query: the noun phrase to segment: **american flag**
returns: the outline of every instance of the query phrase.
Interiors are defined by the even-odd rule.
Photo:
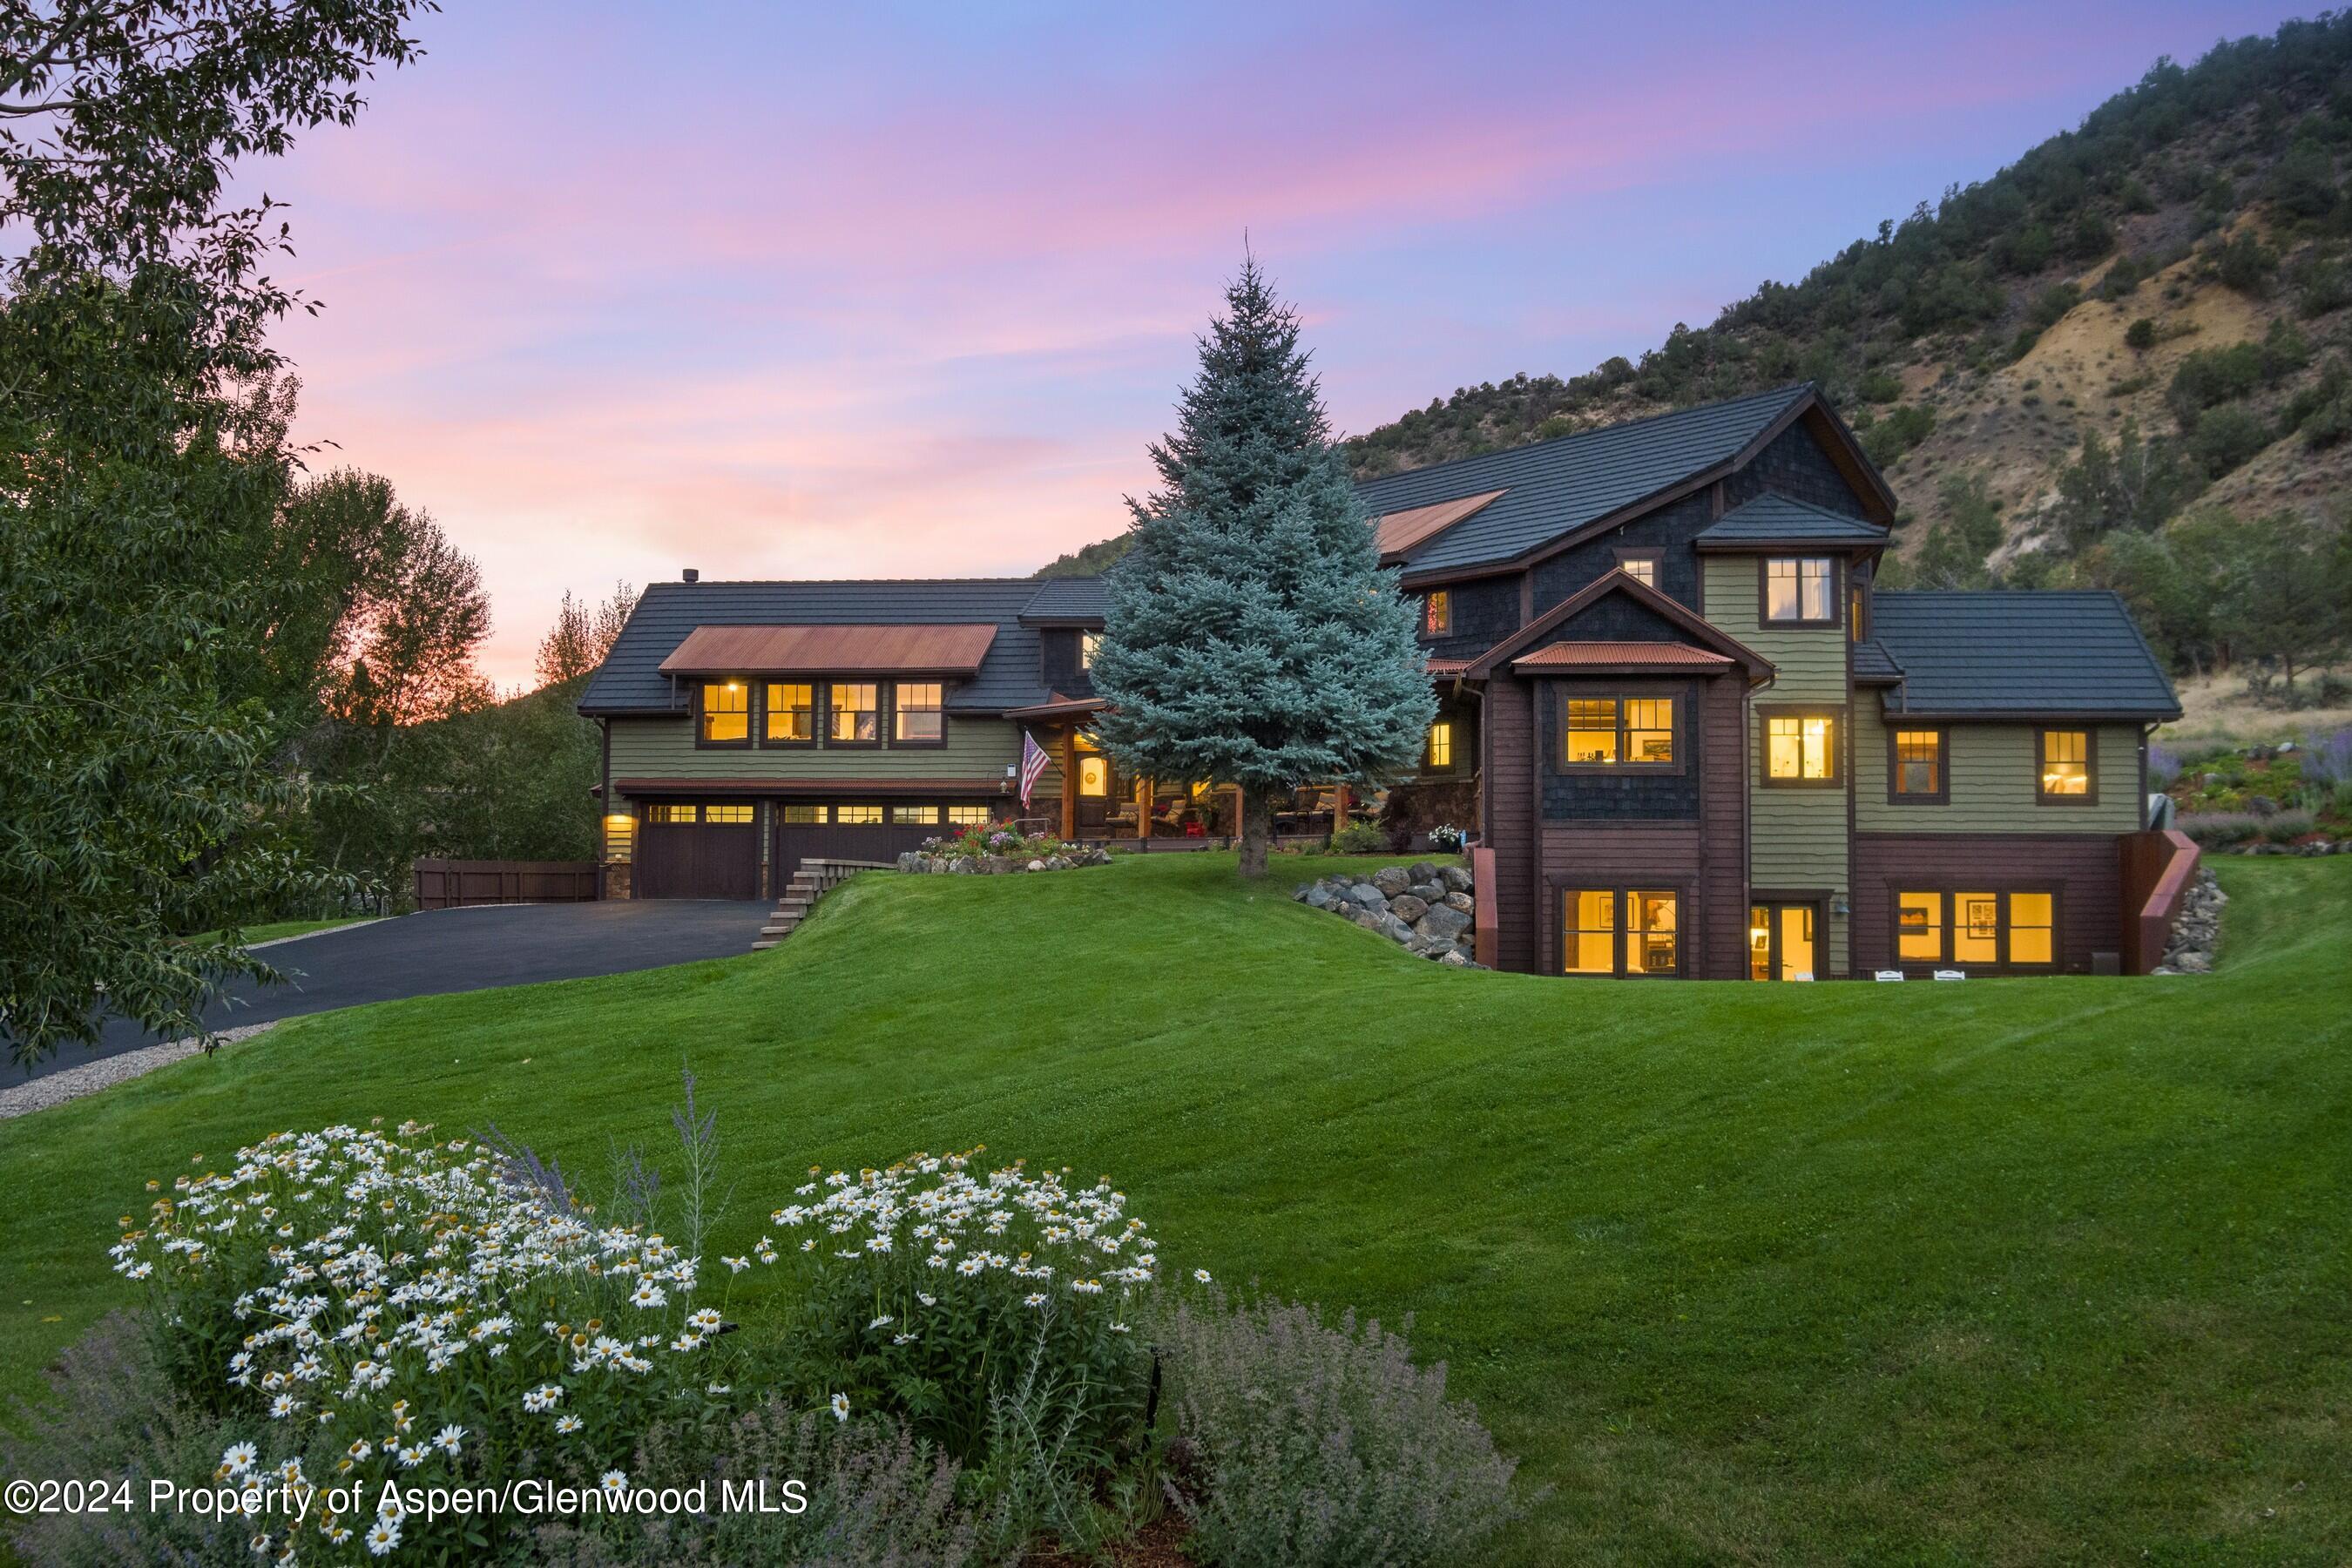
[[[1024,812],[1029,808],[1034,789],[1048,764],[1048,754],[1038,746],[1033,734],[1024,729],[1024,745],[1019,773],[1020,798]]]

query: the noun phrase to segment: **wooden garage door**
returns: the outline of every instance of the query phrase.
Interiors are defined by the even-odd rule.
[[[758,897],[758,834],[755,806],[744,803],[656,803],[645,806],[635,850],[635,896],[646,899],[752,900]]]
[[[802,859],[814,857],[890,863],[899,853],[919,848],[924,840],[953,831],[946,808],[938,804],[824,803],[786,802],[776,806],[775,886],[782,890]]]

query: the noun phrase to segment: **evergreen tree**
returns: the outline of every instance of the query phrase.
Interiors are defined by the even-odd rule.
[[[1162,485],[1147,501],[1131,500],[1133,548],[1109,574],[1105,634],[1093,668],[1096,690],[1111,704],[1100,725],[1104,745],[1125,768],[1153,778],[1237,784],[1242,794],[1242,875],[1265,874],[1276,795],[1318,780],[1391,777],[1414,764],[1435,707],[1411,609],[1379,561],[1373,534],[1331,436],[1293,310],[1276,300],[1253,257],[1226,291],[1227,311],[1200,342],[1201,374],[1180,400],[1177,432],[1150,448]]]

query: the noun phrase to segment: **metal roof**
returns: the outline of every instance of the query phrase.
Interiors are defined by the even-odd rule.
[[[928,625],[698,626],[657,668],[664,674],[716,674],[927,675],[966,678],[977,672],[999,629],[993,623]]]
[[[1374,519],[1378,549],[1384,563],[1403,559],[1418,544],[1478,511],[1507,492],[1496,489],[1426,506],[1382,514]]]
[[[1885,694],[1887,712],[1958,718],[2066,717],[2162,720],[2179,716],[2178,697],[2119,597],[2105,591],[1882,591],[1874,595],[1872,630],[1902,673],[1902,682]]]
[[[1460,459],[1366,481],[1358,487],[1367,510],[1377,517],[1427,508],[1491,491],[1507,492],[1411,552],[1407,574],[1496,564],[1672,487],[1737,456],[1815,391],[1808,383],[1697,407],[1584,431],[1552,440]]]
[[[1725,668],[1736,662],[1730,657],[1677,641],[1565,641],[1555,642],[1512,660],[1514,670],[1594,668],[1612,670],[1659,668]]]
[[[1882,683],[1901,680],[1904,672],[1883,644],[1874,638],[1854,644],[1852,667],[1854,679],[1861,682]]]
[[[1794,543],[1813,543],[1870,547],[1885,545],[1889,530],[1774,492],[1766,492],[1734,509],[1695,536],[1698,548],[1740,548]]]
[[[616,642],[591,680],[578,706],[583,713],[662,714],[684,711],[684,683],[661,673],[660,667],[698,627],[824,626],[995,626],[995,634],[972,677],[950,687],[944,705],[951,711],[992,712],[1046,700],[1037,630],[1021,624],[1020,615],[1046,584],[1024,579],[974,579],[659,583],[647,585]]]
[[[1035,594],[1019,614],[1022,624],[1029,626],[1080,626],[1099,628],[1103,622],[1106,595],[1102,578],[1096,576],[1047,579],[1037,584]]]

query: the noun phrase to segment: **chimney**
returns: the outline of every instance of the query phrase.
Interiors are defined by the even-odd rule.
[[[693,584],[698,582],[698,571],[691,567],[682,569],[682,581],[687,584]]]

